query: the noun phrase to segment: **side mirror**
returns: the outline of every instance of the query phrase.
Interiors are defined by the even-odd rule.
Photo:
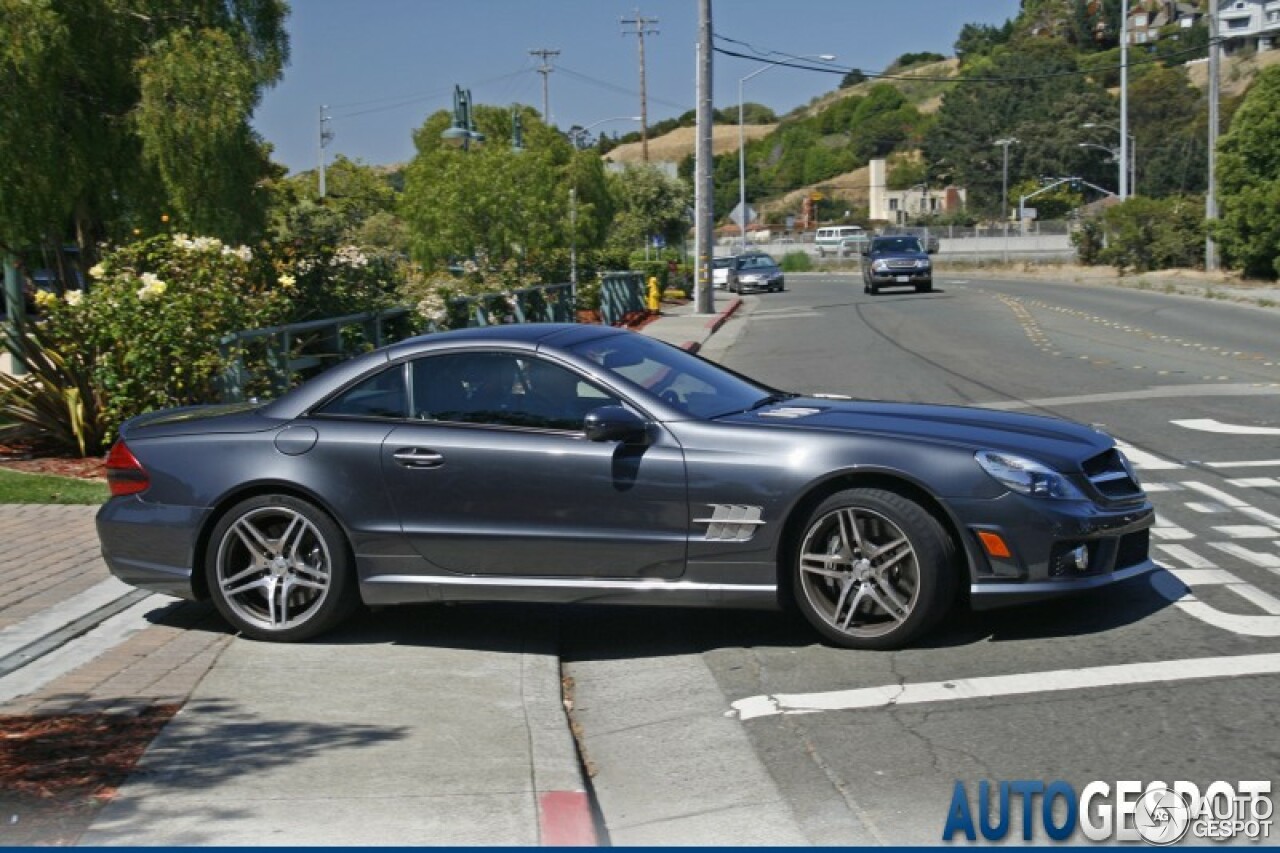
[[[583,428],[587,439],[594,442],[617,442],[640,443],[647,439],[647,423],[633,412],[621,406],[602,406],[591,411],[585,416]]]

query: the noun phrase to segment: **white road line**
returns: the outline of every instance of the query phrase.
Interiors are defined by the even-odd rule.
[[[1253,506],[1234,496],[1206,484],[1187,480],[1184,485],[1224,504],[1256,520],[1272,526],[1280,530],[1280,517]]]
[[[1215,419],[1190,419],[1170,421],[1174,425],[1193,430],[1220,434],[1241,435],[1262,435],[1273,436],[1280,435],[1280,428],[1230,424],[1221,422]]]
[[[1280,478],[1261,477],[1259,478],[1250,478],[1232,479],[1227,481],[1229,485],[1241,488],[1265,488],[1280,487]]]
[[[1173,559],[1192,569],[1208,569],[1213,568],[1213,564],[1184,546],[1178,545],[1157,544],[1155,547],[1163,552]]]
[[[1178,483],[1143,483],[1142,487],[1147,494],[1182,491],[1184,487]]]
[[[1214,526],[1214,530],[1232,539],[1264,539],[1276,537],[1276,529],[1267,526],[1249,525],[1239,525],[1237,526]]]
[[[1184,505],[1193,511],[1204,514],[1209,514],[1224,513],[1228,511],[1227,507],[1217,503],[1209,502],[1188,502]]]
[[[1237,461],[1227,462],[1214,462],[1206,463],[1208,467],[1217,468],[1242,468],[1265,467],[1280,467],[1280,459],[1273,459],[1271,460]]]
[[[911,683],[821,693],[758,695],[733,702],[731,707],[745,720],[775,715],[809,714],[827,711],[858,710],[927,703],[1156,683],[1260,675],[1280,674],[1280,653],[1198,658],[970,678],[937,682]]]
[[[1209,544],[1215,548],[1259,567],[1275,571],[1280,571],[1280,555],[1264,552],[1255,551],[1234,543],[1226,543],[1214,542]]]
[[[1123,441],[1117,441],[1117,445],[1124,453],[1127,458],[1140,470],[1169,470],[1182,469],[1182,465],[1139,449]]]
[[[1193,533],[1175,524],[1157,512],[1155,516],[1155,523],[1151,530],[1152,534],[1157,538],[1167,540],[1187,540],[1196,538]]]

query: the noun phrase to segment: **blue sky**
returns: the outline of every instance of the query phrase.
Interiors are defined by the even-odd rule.
[[[637,7],[660,33],[645,38],[650,123],[693,109],[697,0],[298,0],[293,0],[289,24],[292,58],[281,82],[264,94],[253,124],[274,147],[273,158],[295,171],[316,166],[319,108],[327,103],[335,136],[327,151],[378,165],[406,161],[413,156],[411,134],[433,111],[451,108],[454,83],[471,88],[475,103],[505,105],[520,102],[542,108],[541,78],[529,49],[560,49],[550,80],[551,120],[561,128],[639,114],[638,54],[635,35],[623,36],[620,18],[633,18]],[[949,55],[959,29],[966,21],[998,24],[1017,14],[1019,0],[717,0],[712,4],[715,33],[765,49],[797,55],[835,53],[837,66],[881,70],[904,52],[933,51]],[[840,77],[776,67],[746,83],[746,100],[764,103],[781,114],[836,86]],[[717,54],[714,67],[716,108],[736,107],[738,81],[760,64]],[[601,123],[595,130],[623,133],[638,127],[633,121]]]

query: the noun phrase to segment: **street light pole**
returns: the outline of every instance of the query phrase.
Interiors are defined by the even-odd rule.
[[[740,245],[742,251],[746,250],[746,229],[748,222],[745,187],[745,133],[744,110],[744,84],[749,80],[787,61],[783,59],[774,61],[739,79],[739,101],[738,118],[739,140],[739,191]],[[795,58],[816,59],[825,62],[833,62],[837,57],[832,54],[811,54]]]
[[[585,139],[585,135],[588,131],[597,126],[605,123],[619,121],[627,121],[642,122],[641,116],[618,116],[601,119],[586,125],[579,128],[579,134],[581,138]]]
[[[1017,138],[1007,137],[994,141],[995,145],[1002,147],[1003,151],[1002,186],[1002,203],[1001,208],[1003,224],[1004,242],[1004,262],[1008,263],[1008,180],[1009,146],[1018,143]]]
[[[696,313],[709,314],[714,311],[714,294],[711,277],[713,243],[712,168],[713,164],[712,145],[712,75],[713,71],[712,12],[711,0],[697,0],[699,13],[696,71],[695,228],[694,288]]]
[[[1128,2],[1121,4],[1120,110],[1120,123],[1119,196],[1121,201],[1127,200],[1130,193],[1127,177],[1129,163],[1128,126]]]
[[[1097,147],[1110,152],[1120,165],[1120,174],[1123,175],[1126,167],[1130,177],[1128,191],[1131,196],[1137,194],[1137,174],[1136,170],[1137,152],[1136,135],[1129,133],[1127,134],[1118,127],[1105,123],[1087,122],[1080,126],[1085,129],[1102,128],[1114,131],[1121,135],[1122,143],[1126,138],[1128,142],[1128,158],[1126,162],[1123,143],[1119,150],[1107,148],[1089,143],[1078,143],[1078,147]]]

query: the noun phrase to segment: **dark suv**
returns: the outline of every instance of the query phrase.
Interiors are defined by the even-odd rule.
[[[918,293],[932,290],[932,261],[917,237],[908,235],[876,236],[863,252],[862,274],[864,282],[864,292],[876,294],[880,287],[894,285],[913,285]]]

